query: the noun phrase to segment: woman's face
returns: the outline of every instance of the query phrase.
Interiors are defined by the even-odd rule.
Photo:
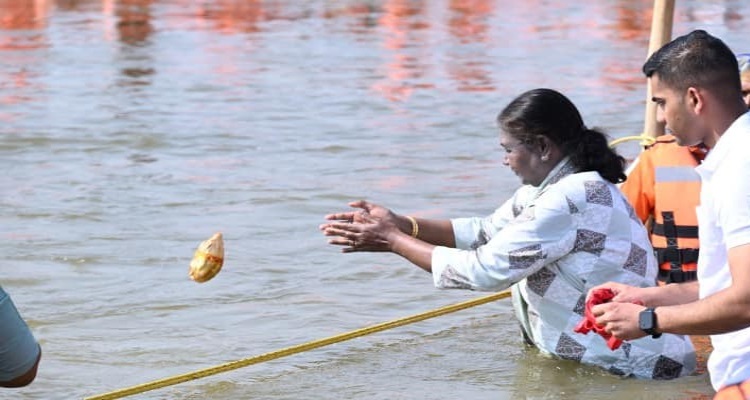
[[[500,135],[500,145],[504,153],[504,157],[503,164],[509,167],[521,180],[523,184],[528,184],[534,186],[539,186],[549,172],[549,168],[545,166],[541,159],[539,151],[533,145],[523,143],[517,139],[502,131]]]

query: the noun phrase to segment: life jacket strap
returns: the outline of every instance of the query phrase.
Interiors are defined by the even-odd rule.
[[[680,283],[697,280],[697,275],[696,271],[667,270],[660,269],[658,275],[658,279],[666,283]]]
[[[654,248],[658,264],[660,265],[666,262],[673,262],[681,264],[679,265],[690,263],[697,263],[699,253],[699,249],[694,249],[690,248],[686,249],[666,248]]]
[[[698,226],[678,225],[674,225],[674,231],[668,233],[674,233],[674,237],[683,238],[689,238],[698,239]],[[664,224],[658,223],[653,223],[652,233],[654,234],[667,237],[673,235],[668,235],[666,231],[669,230]]]

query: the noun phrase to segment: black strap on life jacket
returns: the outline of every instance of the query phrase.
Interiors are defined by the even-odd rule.
[[[678,238],[685,238],[698,239],[698,226],[680,225],[675,225],[672,223],[675,235]],[[665,224],[655,223],[653,224],[652,233],[659,235],[667,237]]]
[[[698,249],[679,249],[677,246],[677,237],[694,237],[685,235],[687,233],[693,233],[691,228],[694,228],[695,239],[697,236],[697,227],[684,226],[680,226],[682,232],[679,232],[678,227],[675,223],[674,218],[674,213],[670,211],[662,211],[663,224],[654,224],[654,233],[663,235],[666,240],[666,248],[654,248],[659,265],[666,262],[670,263],[670,270],[659,270],[659,277],[666,283],[678,283],[696,279],[697,277],[694,271],[682,271],[682,264],[697,262],[698,256]],[[659,232],[655,229],[659,226]]]
[[[659,270],[658,275],[658,279],[666,283],[679,283],[697,280],[697,275],[696,271],[681,271],[663,270]]]
[[[656,255],[657,261],[660,265],[666,262],[677,262],[681,264],[692,263],[697,263],[699,251],[699,249],[694,249],[690,248],[680,249],[654,248]]]

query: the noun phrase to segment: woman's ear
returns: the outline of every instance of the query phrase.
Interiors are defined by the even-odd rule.
[[[538,135],[535,141],[535,145],[536,149],[539,153],[542,161],[546,161],[550,158],[551,147],[552,143],[551,143],[550,139],[543,135]]]

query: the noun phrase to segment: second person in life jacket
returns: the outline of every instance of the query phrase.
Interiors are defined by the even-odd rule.
[[[620,187],[641,220],[649,229],[650,239],[655,251],[659,266],[658,280],[661,284],[686,282],[696,279],[696,266],[699,249],[697,220],[695,209],[699,202],[700,186],[700,178],[694,168],[700,164],[707,152],[705,146],[679,146],[672,135],[663,135],[641,153],[629,170],[627,179]]]

